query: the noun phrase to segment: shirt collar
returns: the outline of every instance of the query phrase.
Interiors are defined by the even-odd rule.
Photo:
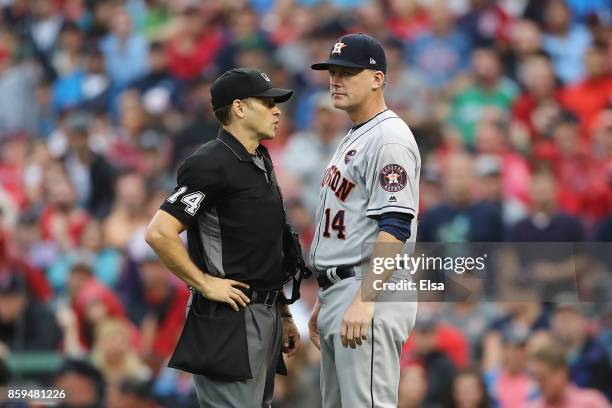
[[[243,144],[230,133],[221,127],[218,134],[217,139],[227,146],[241,162],[253,162],[252,156],[246,149]],[[269,169],[273,168],[271,160],[268,158],[267,149],[263,145],[259,144],[256,150],[263,158],[266,165]]]

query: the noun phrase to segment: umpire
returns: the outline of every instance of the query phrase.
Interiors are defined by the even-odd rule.
[[[285,372],[280,350],[290,357],[299,349],[299,334],[286,305],[280,303],[282,285],[287,280],[283,265],[283,233],[285,226],[285,213],[269,153],[259,142],[275,137],[281,113],[276,104],[287,101],[294,91],[274,88],[266,74],[255,70],[240,68],[227,71],[214,82],[211,88],[213,110],[221,126],[217,139],[204,144],[182,163],[178,171],[176,188],[161,206],[148,227],[146,241],[170,270],[189,285],[192,291],[185,326],[168,366],[193,373],[200,407],[269,407],[272,401],[275,372]],[[187,251],[179,236],[186,228],[188,245]]]

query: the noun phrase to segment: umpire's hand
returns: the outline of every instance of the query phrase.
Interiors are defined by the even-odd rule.
[[[220,278],[205,274],[204,277],[204,283],[201,288],[198,288],[202,295],[207,299],[214,301],[226,303],[236,311],[239,311],[239,306],[245,307],[251,301],[247,296],[239,287],[249,288],[249,285],[235,280]]]

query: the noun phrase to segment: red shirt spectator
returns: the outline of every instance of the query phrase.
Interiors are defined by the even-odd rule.
[[[430,18],[427,12],[416,2],[408,2],[392,0],[389,3],[391,14],[388,20],[388,26],[392,34],[396,37],[403,40],[412,40],[429,28],[430,22]]]
[[[439,321],[435,329],[436,348],[446,354],[457,368],[466,368],[469,364],[469,350],[468,341],[461,331],[450,325]],[[402,358],[405,363],[411,360],[410,356],[413,348],[413,336],[411,335],[404,345],[402,352],[404,357]]]
[[[202,16],[195,7],[189,7],[185,12],[183,16],[184,20],[178,34],[173,38],[168,41],[167,51],[169,64],[169,70],[176,78],[187,81],[195,79],[204,71],[211,66],[222,45],[223,41],[221,33],[215,29],[211,29],[206,27],[211,22],[205,22]]]
[[[119,298],[113,291],[102,284],[94,278],[90,278],[86,282],[81,290],[77,293],[72,302],[72,306],[76,316],[79,330],[79,338],[82,346],[89,350],[92,345],[96,323],[101,321],[107,317],[114,317],[122,319],[128,319],[125,310]],[[139,343],[137,332],[134,326],[133,330],[134,334],[131,340],[136,343]]]
[[[604,51],[593,47],[588,53],[586,57],[586,65],[587,75],[585,80],[564,89],[561,98],[563,106],[577,115],[581,121],[583,138],[590,140],[590,133],[600,112],[611,102],[612,94],[612,77],[607,66]]]
[[[529,408],[609,408],[610,405],[604,396],[599,391],[588,389],[581,389],[573,385],[569,385],[565,390],[557,402],[553,403],[548,403],[542,397],[529,405]]]
[[[8,233],[0,229],[0,272],[4,272],[20,274],[24,277],[26,284],[31,294],[40,302],[46,302],[51,299],[53,295],[51,287],[42,271],[34,267],[19,257],[11,253],[8,240]]]
[[[577,124],[570,119],[564,119],[553,129],[553,141],[538,144],[534,152],[534,156],[539,164],[548,160],[558,181],[558,205],[566,212],[573,215],[586,217],[588,221],[594,221],[606,215],[608,210],[607,195],[607,159],[597,160],[589,154],[585,142],[579,139]]]

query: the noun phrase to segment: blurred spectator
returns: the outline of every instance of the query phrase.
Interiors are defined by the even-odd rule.
[[[424,366],[427,378],[427,391],[425,399],[425,406],[431,406],[446,405],[450,400],[453,378],[455,374],[455,367],[447,355],[442,352],[437,346],[436,333],[437,318],[431,313],[418,312],[415,325],[412,335],[414,344],[413,350],[416,361]]]
[[[456,408],[489,408],[491,405],[484,382],[480,374],[477,370],[469,369],[458,372],[455,376],[452,387],[452,401],[449,407]]]
[[[601,242],[612,242],[612,175],[610,175],[607,180],[608,188],[608,216],[602,219],[600,223],[596,227],[595,240]]]
[[[570,380],[579,387],[596,389],[604,393],[612,402],[612,385],[608,379],[612,378],[612,366],[610,362],[610,357],[602,344],[593,336],[589,332],[588,322],[583,308],[577,303],[564,302],[557,304],[552,320],[552,328],[554,336],[559,342],[567,357]]]
[[[129,90],[121,94],[120,103],[119,125],[112,140],[106,155],[108,159],[113,165],[121,170],[128,171],[138,171],[141,165],[140,148],[141,138],[148,125],[146,115],[138,92],[134,90]]]
[[[154,253],[150,249],[138,265],[140,284],[140,290],[136,293],[130,293],[127,302],[127,308],[131,319],[139,326],[142,337],[141,351],[153,368],[157,369],[165,359],[169,358],[173,351],[181,331],[185,316],[185,310],[189,294],[187,287],[181,282],[172,277]]]
[[[467,33],[475,47],[488,47],[508,40],[511,23],[511,18],[498,3],[492,0],[470,0],[471,7],[469,12],[458,21],[458,25]]]
[[[406,366],[401,370],[398,399],[398,408],[420,408],[425,406],[424,403],[428,387],[426,372],[422,365],[414,363]]]
[[[35,0],[31,2],[27,37],[33,47],[33,52],[40,61],[47,72],[52,73],[51,62],[52,53],[57,43],[64,22],[64,18],[59,9],[55,3],[43,0]]]
[[[82,234],[79,249],[65,253],[53,264],[48,269],[47,276],[56,294],[59,295],[65,294],[67,288],[66,286],[71,269],[78,265],[84,265],[91,269],[96,279],[107,286],[115,288],[118,286],[121,270],[123,258],[120,252],[114,248],[104,247],[102,238],[101,223],[95,220],[91,220],[87,224]]]
[[[513,22],[510,33],[510,48],[504,53],[502,58],[505,74],[512,79],[516,81],[520,80],[520,72],[524,63],[528,61],[531,57],[543,56],[542,45],[542,38],[539,26],[530,20],[523,19]]]
[[[482,366],[485,382],[489,393],[495,406],[503,408],[521,407],[534,400],[538,394],[537,386],[527,371],[527,359],[529,335],[529,330],[516,327],[509,327],[501,333],[490,333],[484,341]]]
[[[185,110],[190,114],[189,119],[181,128],[173,138],[173,151],[171,156],[170,169],[176,169],[181,164],[183,160],[197,149],[201,145],[217,137],[219,126],[213,114],[210,98],[210,86],[212,82],[210,77],[203,77],[196,81],[187,91],[185,95]]]
[[[510,144],[510,135],[506,123],[496,119],[489,119],[483,118],[476,128],[475,151],[477,159],[476,172],[485,170],[482,166],[484,162],[491,159],[499,161],[499,170],[501,173],[501,192],[503,195],[503,200],[509,205],[518,204],[526,204],[528,200],[528,185],[530,177],[530,172],[526,161],[524,157],[514,151]]]
[[[149,378],[150,373],[147,367],[140,359],[136,351],[129,340],[131,333],[127,321],[118,319],[109,318],[101,321],[96,325],[95,334],[95,338],[91,352],[93,365],[101,372],[107,384],[117,384],[123,379],[127,378],[139,380],[145,380]]]
[[[538,382],[541,393],[541,397],[528,406],[535,408],[542,407],[577,408],[608,408],[609,404],[605,397],[599,392],[594,390],[583,390],[572,384],[569,378],[567,365],[563,353],[559,350],[552,347],[537,350],[532,353],[529,358],[529,368],[536,381]]]
[[[198,408],[199,406],[196,394],[194,382],[191,374],[178,370],[173,369],[163,366],[153,385],[153,391],[158,401],[164,406],[174,407]]]
[[[131,19],[127,11],[117,6],[114,10],[111,25],[111,31],[100,43],[100,48],[104,55],[107,73],[108,73],[115,86],[121,89],[129,84],[145,72],[148,65],[147,57],[148,51],[148,44],[145,38],[135,32],[132,23]]]
[[[14,34],[0,27],[0,95],[3,95],[0,99],[0,140],[10,133],[25,131],[35,132],[34,110],[30,108],[35,105],[36,100],[34,91],[40,75],[40,69],[30,61],[19,58],[21,44]],[[45,1],[38,1],[39,4]]]
[[[177,32],[168,40],[167,47],[169,70],[173,76],[181,80],[193,80],[203,73],[212,68],[215,56],[220,51],[223,44],[222,36],[212,20],[214,16],[201,13],[199,7],[195,3],[186,6],[178,20]]]
[[[147,130],[142,135],[140,142],[140,173],[146,184],[152,188],[157,188],[169,191],[174,182],[174,177],[168,172],[171,145],[169,146],[170,142],[166,139],[164,135],[154,130]]]
[[[42,270],[36,265],[31,263],[29,259],[21,255],[22,251],[16,242],[11,241],[11,230],[7,227],[4,213],[0,211],[0,273],[5,273],[16,274],[22,277],[25,281],[29,293],[38,301],[45,303],[52,299],[53,293]],[[20,225],[16,230],[21,231]]]
[[[391,0],[389,3],[389,12],[390,16],[388,22],[391,33],[397,38],[403,40],[412,40],[428,28],[430,21],[430,17],[424,6],[417,0]]]
[[[541,56],[533,56],[526,59],[521,66],[519,74],[520,80],[525,90],[517,99],[512,108],[512,118],[528,130],[532,141],[536,141],[548,135],[546,131],[550,123],[543,115],[547,112],[546,109],[548,105],[559,106],[561,97],[560,91],[558,89],[552,64],[548,58]]]
[[[498,210],[502,216],[502,219],[505,225],[512,225],[525,216],[526,212],[525,205],[515,197],[511,197],[504,188],[502,173],[505,169],[502,164],[502,160],[492,155],[482,155],[475,161],[475,170],[478,180],[481,198],[486,202],[493,204]],[[505,175],[512,175],[509,171]],[[523,172],[528,176],[528,173]]]
[[[505,112],[511,107],[518,93],[518,88],[514,82],[502,76],[501,65],[499,58],[495,50],[481,48],[474,51],[472,55],[473,77],[471,84],[464,90],[455,95],[452,101],[450,123],[459,130],[467,146],[472,146],[474,142],[477,124],[482,118],[486,109],[495,109]]]
[[[572,21],[572,13],[565,0],[549,0],[545,6],[545,24],[546,32],[543,39],[543,47],[547,53],[551,56],[556,71],[561,80],[565,83],[571,83],[576,81],[582,79],[584,73],[583,64],[584,55],[591,43],[591,35],[586,27]]]
[[[6,137],[0,143],[0,182],[8,197],[5,197],[22,209],[26,203],[26,193],[22,181],[27,158],[27,140],[23,135],[15,134]],[[7,212],[6,216],[9,216],[9,208],[5,205]]]
[[[57,322],[51,310],[28,294],[24,278],[14,271],[0,270],[0,348],[7,347],[11,352],[38,351],[57,351],[63,338]]]
[[[178,81],[170,73],[168,67],[168,57],[163,43],[159,42],[150,43],[148,59],[148,71],[143,75],[135,80],[131,87],[138,90],[144,102],[145,107],[149,107],[149,113],[159,113],[166,110],[171,105],[177,106],[179,102],[178,96],[179,86]]]
[[[584,58],[580,63],[584,63],[585,71],[584,80],[569,86],[564,89],[562,95],[562,102],[565,107],[576,114],[581,121],[583,138],[589,141],[592,139],[592,132],[598,116],[601,111],[610,103],[612,92],[612,68],[606,61],[605,51],[601,48],[592,48],[585,52]]]
[[[92,275],[91,269],[88,265],[80,264],[75,264],[71,270],[68,283],[71,306],[76,319],[74,322],[77,326],[78,334],[78,341],[81,348],[87,351],[92,347],[97,325],[107,318],[111,317],[128,320],[124,307],[120,301],[119,297],[108,288],[97,281]],[[123,341],[134,342],[138,341],[138,333],[132,326],[129,338],[124,339]],[[79,354],[80,350],[75,350],[75,354]]]
[[[316,109],[312,129],[309,131],[299,132],[292,135],[282,154],[282,165],[289,174],[285,175],[290,179],[294,179],[298,186],[291,186],[287,189],[283,189],[284,194],[288,196],[288,191],[300,191],[299,197],[314,218],[318,202],[318,193],[320,189],[320,184],[324,171],[335,151],[346,130],[346,118],[342,112],[334,108],[328,93],[316,94]]]
[[[542,307],[541,303],[536,302],[516,301],[507,301],[502,304],[505,310],[505,314],[491,325],[490,330],[496,332],[511,335],[525,333],[532,335],[549,329],[550,321],[550,315],[549,310]]]
[[[484,202],[475,202],[474,197],[471,191],[474,185],[473,168],[471,159],[464,155],[453,155],[447,159],[444,183],[445,198],[444,202],[430,209],[422,217],[419,224],[419,240],[425,242],[492,242],[501,241],[503,237],[503,226],[500,213],[492,204]]]
[[[598,341],[607,349],[608,354],[610,357],[610,364],[612,364],[612,306],[608,302],[603,308],[601,315],[601,325],[598,337]]]
[[[449,302],[444,304],[444,309],[442,313],[442,320],[451,326],[461,331],[469,343],[469,350],[470,354],[469,361],[476,361],[480,360],[481,354],[481,343],[485,334],[493,321],[500,317],[501,311],[494,305],[486,304],[473,301],[465,301],[463,302]]]
[[[35,94],[35,105],[31,107],[33,114],[33,125],[31,131],[43,138],[47,138],[52,133],[55,128],[56,123],[56,113],[53,108],[53,95],[52,88],[53,82],[47,78],[43,78],[38,82]]]
[[[552,143],[541,142],[536,149],[534,156],[550,162],[558,181],[558,190],[557,197],[560,208],[564,211],[575,216],[581,216],[589,226],[594,220],[599,219],[607,213],[607,187],[604,180],[607,173],[606,167],[593,159],[585,142],[580,139],[578,122],[572,114],[564,114],[552,127]]]
[[[103,224],[104,238],[105,245],[121,250],[125,250],[131,240],[134,233],[142,226],[148,222],[142,210],[145,204],[147,192],[143,178],[135,173],[127,173],[119,176],[116,183],[116,197],[112,211],[105,220]]]
[[[88,362],[80,360],[67,360],[55,377],[54,384],[55,389],[65,390],[66,399],[62,401],[62,406],[68,408],[80,408],[84,407],[91,408],[104,408],[105,383],[101,373]]]
[[[45,176],[45,186],[47,203],[40,216],[40,226],[42,234],[42,239],[49,240],[53,240],[61,250],[70,250],[77,246],[80,240],[81,234],[90,218],[87,212],[77,206],[77,198],[75,189],[64,169],[57,165],[54,169],[47,169]]]
[[[67,132],[68,140],[68,149],[63,159],[68,174],[75,188],[79,205],[85,207],[91,215],[102,218],[110,212],[114,197],[113,187],[117,172],[103,156],[93,151],[91,147],[89,129],[87,128],[88,118],[75,116],[72,119]]]
[[[547,172],[540,172],[533,175],[531,185],[531,196],[532,202],[531,215],[516,224],[513,229],[512,234],[512,240],[516,242],[581,242],[584,238],[583,228],[579,220],[558,210],[557,205],[557,183],[553,176]]]
[[[435,345],[437,349],[445,354],[450,359],[454,366],[460,369],[465,368],[469,365],[470,359],[470,352],[468,340],[461,330],[453,325],[442,320],[442,303],[422,302],[419,305],[419,313],[423,314],[425,322],[432,321],[435,337]],[[414,340],[411,335],[404,345],[402,353],[404,357],[403,361],[410,363],[414,356]]]
[[[462,32],[455,27],[452,13],[445,1],[439,0],[429,5],[428,10],[431,21],[431,28],[407,43],[407,63],[424,76],[428,86],[437,89],[447,86],[454,77],[461,73],[469,67],[469,54],[471,47],[469,40]]]
[[[83,106],[93,111],[93,113],[104,112],[108,109],[111,103],[112,90],[114,85],[111,79],[105,70],[105,63],[104,56],[100,50],[96,49],[89,51],[87,55],[87,61],[80,84],[82,101]]]
[[[58,44],[52,56],[51,63],[56,75],[59,77],[69,75],[84,68],[85,62],[84,57],[85,36],[74,23],[65,23],[60,32]]]
[[[401,42],[394,40],[390,40],[385,43],[385,47],[387,62],[387,73],[388,83],[385,89],[385,99],[388,107],[409,124],[416,138],[419,134],[419,130],[428,125],[430,125],[433,118],[433,111],[432,106],[434,102],[432,92],[427,85],[425,79],[422,74],[415,70],[406,67],[403,61],[403,46]],[[410,94],[410,98],[405,97]]]
[[[107,397],[107,406],[115,408],[158,408],[159,406],[155,401],[152,394],[150,382],[146,381],[131,379],[123,379],[116,385],[109,387]]]

